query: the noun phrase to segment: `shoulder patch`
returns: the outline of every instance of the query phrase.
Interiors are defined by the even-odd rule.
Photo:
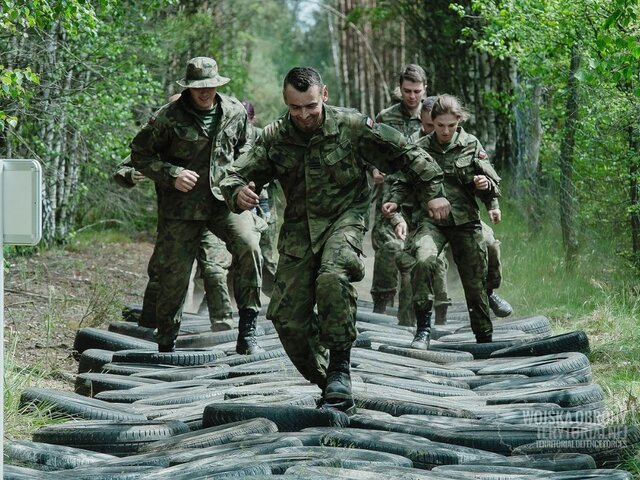
[[[487,158],[487,154],[482,150],[478,153],[478,158],[482,160]]]
[[[374,120],[372,118],[368,117],[366,119],[366,124],[369,128],[373,128],[374,124]]]
[[[149,120],[148,118],[147,124],[151,125],[155,123],[156,119],[156,117],[155,116],[151,116],[150,118],[149,116]]]

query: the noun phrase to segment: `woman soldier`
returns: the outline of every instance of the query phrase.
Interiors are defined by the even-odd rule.
[[[457,265],[464,291],[472,328],[478,343],[491,342],[493,329],[489,313],[489,304],[486,285],[487,273],[487,249],[482,229],[476,196],[484,203],[488,210],[496,209],[500,179],[488,160],[485,151],[477,138],[465,132],[459,124],[468,118],[468,114],[456,97],[449,95],[439,95],[432,108],[431,115],[435,130],[431,133],[418,139],[416,143],[433,157],[444,172],[444,186],[447,198],[451,204],[451,212],[445,220],[437,221],[430,218],[423,206],[414,210],[412,222],[417,226],[409,235],[404,251],[413,259],[412,273],[413,303],[416,316],[417,330],[411,346],[418,349],[427,349],[429,345],[431,320],[434,296],[433,279],[438,263],[438,256],[448,242],[451,247],[452,255]],[[404,180],[398,179],[391,190],[389,202],[383,206],[387,213],[395,211],[412,191]],[[396,226],[396,233],[406,232],[407,226],[402,222]]]

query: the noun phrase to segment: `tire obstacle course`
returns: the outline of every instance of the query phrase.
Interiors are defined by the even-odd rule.
[[[303,379],[286,357],[271,323],[262,318],[258,333],[265,352],[247,356],[234,354],[236,330],[211,333],[207,316],[184,315],[176,353],[158,353],[150,330],[126,321],[113,322],[107,330],[84,328],[77,333],[74,347],[80,358],[74,393],[37,388],[26,389],[21,396],[22,409],[45,409],[51,417],[68,420],[39,428],[31,441],[5,441],[4,479],[181,480],[240,478],[333,479],[518,479],[539,480],[632,479],[631,474],[617,468],[640,447],[640,429],[607,423],[603,390],[594,382],[588,357],[589,343],[584,331],[552,336],[549,320],[541,316],[495,321],[494,343],[476,344],[463,306],[455,305],[446,325],[434,326],[430,351],[407,349],[413,336],[410,328],[398,326],[396,316],[371,313],[371,304],[359,301],[358,338],[352,351],[352,382],[358,413],[350,417],[333,410],[315,408],[320,390]]]

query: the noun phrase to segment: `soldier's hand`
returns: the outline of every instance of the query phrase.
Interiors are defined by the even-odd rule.
[[[382,205],[382,210],[381,208],[384,217],[388,219],[390,219],[397,210],[398,206],[397,203],[393,202],[387,202]]]
[[[194,171],[189,170],[185,169],[180,172],[176,178],[175,183],[175,188],[182,192],[188,192],[193,189],[197,182],[199,175]]]
[[[474,178],[474,184],[476,189],[479,190],[485,190],[489,189],[490,185],[490,183],[488,179],[485,175],[475,175]]]
[[[147,177],[143,174],[140,172],[136,170],[135,172],[134,170],[132,177],[132,181],[137,184],[138,183],[146,179]]]
[[[493,209],[488,211],[489,216],[492,223],[496,224],[500,223],[501,219],[501,211],[498,207],[498,209]]]
[[[384,174],[381,172],[376,168],[374,168],[372,172],[372,176],[373,182],[376,185],[380,185],[384,183]]]
[[[407,235],[407,226],[406,222],[403,221],[395,226],[394,230],[396,238],[400,240],[405,240]]]
[[[427,205],[428,211],[430,217],[437,221],[443,220],[447,218],[451,210],[451,206],[448,200],[444,197],[441,197],[430,200]]]
[[[258,207],[259,203],[259,196],[255,192],[255,186],[254,182],[249,182],[249,184],[244,186],[240,191],[237,196],[236,202],[239,208],[245,210],[249,210]]]

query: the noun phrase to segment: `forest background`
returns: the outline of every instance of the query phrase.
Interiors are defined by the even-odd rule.
[[[637,421],[640,370],[640,279],[640,4],[633,0],[257,0],[56,0],[1,0],[0,5],[0,158],[35,158],[42,164],[44,175],[44,238],[37,250],[4,247],[10,270],[12,258],[65,247],[90,230],[106,238],[105,229],[131,233],[155,231],[155,192],[150,181],[126,192],[111,181],[111,173],[127,154],[130,140],[169,94],[176,93],[187,59],[201,54],[215,57],[223,74],[233,80],[220,91],[254,103],[260,127],[284,113],[280,89],[283,76],[293,65],[317,66],[328,86],[331,104],[354,107],[371,116],[393,102],[398,73],[406,63],[419,63],[428,71],[428,94],[451,93],[458,95],[473,115],[464,128],[479,137],[503,178],[505,225],[497,232],[507,247],[503,261],[508,270],[506,289],[519,312],[547,313],[561,330],[583,328],[603,344],[590,358],[600,362],[604,385],[625,411],[625,421]]]

